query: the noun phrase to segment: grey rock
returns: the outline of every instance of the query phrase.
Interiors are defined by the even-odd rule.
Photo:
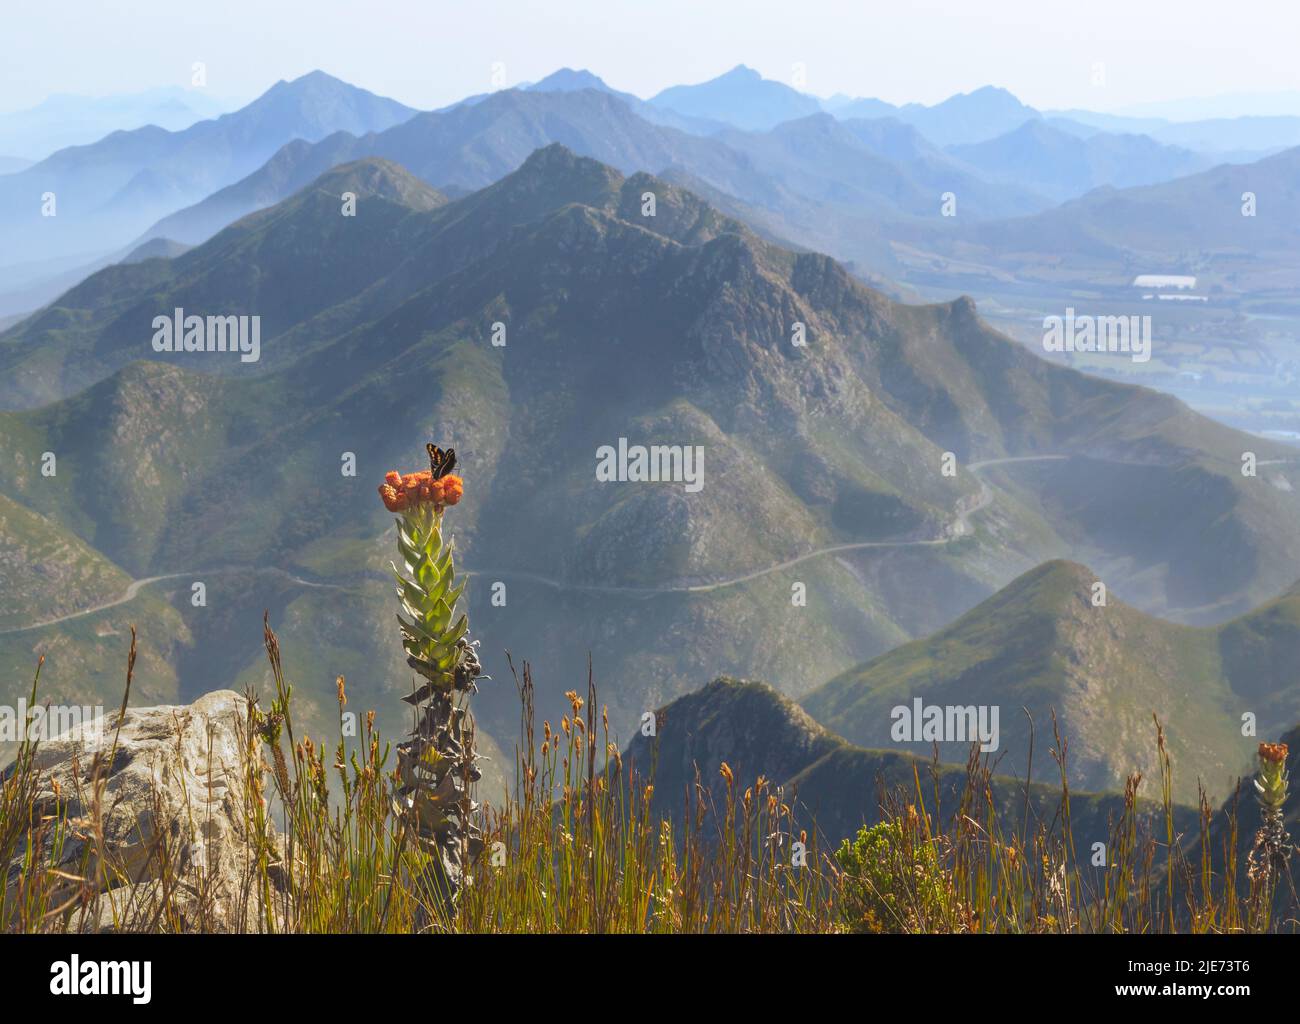
[[[44,866],[51,891],[50,907],[63,907],[69,929],[80,931],[260,931],[260,898],[256,868],[259,843],[274,864],[279,843],[269,815],[256,827],[243,780],[250,753],[256,757],[260,739],[249,745],[246,699],[230,690],[206,694],[191,705],[128,708],[119,727],[117,710],[39,744],[32,767],[41,774],[37,813],[56,815],[67,823],[60,846],[52,826],[40,836],[36,862]],[[32,879],[23,877],[21,852],[6,872],[10,898]]]

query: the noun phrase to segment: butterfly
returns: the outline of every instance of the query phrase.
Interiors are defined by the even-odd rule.
[[[429,442],[426,446],[430,459],[432,478],[436,480],[444,477],[452,471],[456,463],[455,450],[450,448],[445,450]]]

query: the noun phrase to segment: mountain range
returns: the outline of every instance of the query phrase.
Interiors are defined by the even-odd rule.
[[[24,632],[0,632],[0,664],[20,679],[41,650],[56,686],[92,685],[110,702],[121,680],[107,650],[152,606],[142,637],[160,657],[140,667],[141,687],[182,696],[265,678],[255,644],[261,608],[269,608],[306,699],[327,716],[337,673],[367,706],[384,707],[406,684],[391,638],[391,591],[381,572],[393,535],[373,488],[388,468],[415,469],[426,438],[458,447],[468,495],[452,516],[484,660],[497,680],[507,677],[503,649],[525,652],[557,691],[584,671],[590,651],[621,727],[719,672],[765,677],[794,697],[909,639],[939,629],[1035,563],[1083,550],[1113,590],[1146,610],[1227,619],[1281,593],[1300,576],[1288,451],[1198,417],[1175,399],[1052,366],[981,322],[971,301],[904,306],[865,286],[830,257],[779,246],[681,187],[644,173],[631,175],[549,144],[498,181],[454,200],[396,163],[370,158],[333,168],[285,200],[243,218],[193,249],[108,266],[0,338],[0,451],[0,493],[13,504],[5,562],[32,567],[47,529],[69,565],[94,563],[92,608],[126,577],[147,580],[141,599]],[[157,354],[151,347],[154,317],[174,312],[261,316],[261,360],[245,364],[229,353]],[[705,485],[600,483],[593,472],[597,450],[620,440],[702,447]],[[54,580],[35,579],[11,600],[11,630],[67,615],[71,602]],[[493,686],[479,700],[486,733],[512,736],[518,712],[508,686]],[[519,111],[549,98],[517,91],[483,100]],[[1238,471],[1245,446],[1271,464],[1255,479]],[[193,581],[205,582],[208,605],[191,604]],[[339,472],[344,452],[357,456],[357,477]],[[39,472],[44,452],[57,454],[57,475]],[[491,582],[506,585],[505,604],[490,601]],[[470,160],[420,147],[430,160]],[[619,102],[585,90],[583,104]]]
[[[645,168],[694,191],[772,238],[832,253],[874,278],[904,278],[898,243],[948,255],[971,248],[987,260],[990,275],[1060,262],[1049,253],[1017,259],[1017,247],[986,244],[974,224],[988,224],[990,236],[1019,232],[1026,216],[1056,214],[1051,203],[1103,187],[1161,181],[1206,167],[1207,158],[1141,137],[1097,133],[1085,141],[1036,119],[980,144],[940,149],[915,128],[893,117],[866,120],[815,113],[760,132],[721,128],[706,136],[644,119],[648,106],[638,100],[635,112],[626,99],[590,76],[572,71],[555,84],[493,93],[456,107],[418,116],[388,131],[359,138],[339,133],[315,145],[292,142],[251,175],[158,222],[137,239],[166,238],[194,245],[239,217],[285,198],[337,163],[376,155],[400,163],[435,187],[451,191],[482,187],[513,169],[536,147],[555,141],[630,173]],[[960,217],[949,221],[941,215],[943,195],[958,196]]]
[[[285,147],[255,173],[153,226],[142,238],[164,237],[190,243],[202,241],[237,217],[280,200],[338,163],[368,157],[392,159],[435,187],[481,188],[516,168],[534,149],[554,141],[630,173],[645,170],[718,191],[750,220],[780,236],[816,246],[833,233],[843,239],[859,228],[870,239],[880,236],[879,221],[907,217],[938,217],[941,190],[960,188],[971,216],[1003,216],[1045,209],[1049,201],[1025,189],[987,186],[976,174],[916,136],[900,141],[898,131],[838,121],[821,113],[759,133],[726,129],[704,137],[644,120],[614,93],[598,89],[543,91],[506,90],[447,110],[423,114],[391,130],[359,138],[338,134],[312,146],[296,142]],[[860,242],[848,255],[864,251]]]
[[[1194,150],[1213,161],[1248,162],[1280,149],[1300,145],[1300,117],[1290,112],[1297,109],[1294,97],[1279,99],[1272,114],[1234,114],[1202,108],[1207,116],[1171,118],[1140,113],[1103,113],[1085,110],[1037,110],[1003,88],[987,86],[954,95],[933,105],[912,102],[898,105],[879,99],[839,95],[825,101],[777,80],[764,79],[758,72],[741,64],[722,75],[702,83],[670,87],[650,99],[653,106],[744,129],[760,131],[823,110],[843,119],[893,118],[916,128],[935,145],[945,147],[975,144],[1014,132],[1029,122],[1044,120],[1059,129],[1085,137],[1099,132],[1145,135],[1163,145]]]
[[[909,124],[900,109],[869,119],[854,117],[851,104],[785,121],[763,131],[743,130],[712,120],[666,119],[665,108],[616,91],[588,73],[564,71],[526,89],[499,91],[361,138],[339,133],[314,145],[295,140],[245,178],[157,222],[134,241],[165,238],[193,245],[253,210],[278,202],[340,162],[375,156],[393,160],[451,196],[484,186],[518,166],[532,149],[554,141],[630,173],[645,169],[696,193],[772,240],[829,253],[849,264],[857,275],[899,297],[1006,289],[1036,295],[1053,310],[1072,291],[1106,289],[1109,303],[1140,273],[1198,274],[1217,296],[1259,295],[1272,303],[1283,302],[1295,270],[1289,219],[1240,218],[1242,197],[1247,192],[1288,203],[1282,182],[1295,155],[1290,150],[1254,163],[1214,165],[1223,158],[1138,135],[1090,129],[1064,119],[1011,115],[1021,105],[994,89],[958,98],[954,122],[986,125],[970,131],[982,141],[940,147],[917,126],[948,139],[914,110]],[[1223,220],[1202,237],[1193,208]],[[990,116],[981,121],[973,110],[987,101]],[[945,216],[945,197],[954,197],[955,217]],[[1252,241],[1262,231],[1269,237],[1257,252]]]
[[[93,144],[64,149],[35,165],[0,175],[0,269],[0,317],[30,311],[154,237],[195,245],[249,212],[279,202],[337,164],[372,156],[394,160],[453,197],[483,186],[514,169],[536,148],[555,141],[630,173],[646,169],[695,192],[770,238],[833,254],[891,294],[914,296],[916,287],[941,294],[1013,280],[1034,288],[1047,281],[1059,284],[1062,255],[1038,242],[1024,249],[1023,233],[1074,215],[1053,204],[1082,197],[1103,204],[1110,189],[1178,182],[1223,160],[1250,161],[1300,139],[1283,127],[1270,144],[1251,148],[1212,125],[1034,110],[1004,90],[987,87],[930,106],[838,97],[825,102],[741,66],[707,83],[671,88],[647,101],[610,87],[589,71],[564,68],[531,85],[473,97],[424,115],[317,72],[275,87],[241,110],[173,132],[154,126],[114,133]],[[1162,266],[1189,267],[1186,249],[1160,250],[1189,219],[1181,196],[1172,210],[1151,210],[1148,226]],[[1082,257],[1077,281],[1114,282],[1133,270],[1139,255],[1112,248]],[[1268,261],[1247,260],[1242,279],[1255,288],[1268,280]],[[1066,236],[1071,262],[1094,235]],[[959,216],[942,215],[946,195],[958,198]],[[46,196],[54,198],[58,215],[47,216]],[[1253,163],[1239,176],[1255,177]]]

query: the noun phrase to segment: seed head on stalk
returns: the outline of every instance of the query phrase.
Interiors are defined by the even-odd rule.
[[[410,739],[397,747],[399,777],[394,807],[440,872],[439,883],[449,904],[456,900],[466,871],[482,850],[482,838],[472,819],[476,807],[470,787],[481,778],[468,699],[482,671],[473,642],[468,639],[468,616],[455,613],[466,584],[455,585],[452,544],[443,542],[442,525],[445,508],[460,502],[464,481],[451,473],[456,461],[454,452],[429,444],[430,470],[405,475],[390,471],[378,491],[387,509],[396,513],[400,564],[392,564],[399,601],[398,621],[408,665],[418,674],[420,684],[403,700],[416,707],[416,723]]]

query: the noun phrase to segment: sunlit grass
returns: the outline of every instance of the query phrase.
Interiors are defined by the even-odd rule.
[[[995,813],[989,767],[973,752],[959,806],[938,811],[938,787],[928,792],[929,765],[918,761],[912,786],[885,796],[876,825],[840,843],[826,843],[793,794],[764,779],[739,780],[725,764],[700,766],[677,821],[653,812],[653,767],[624,765],[590,678],[585,693],[568,692],[569,710],[557,724],[534,722],[534,681],[527,665],[516,676],[522,712],[513,791],[503,804],[477,811],[485,845],[456,901],[448,901],[437,870],[394,808],[393,752],[367,713],[358,740],[343,739],[344,685],[339,683],[340,733],[328,743],[294,735],[291,692],[270,630],[266,639],[277,691],[263,700],[248,696],[241,735],[244,758],[235,797],[245,847],[242,868],[217,911],[217,879],[180,860],[181,845],[161,837],[130,865],[121,862],[103,835],[105,763],[80,766],[83,793],[51,795],[33,761],[37,743],[23,742],[0,787],[0,863],[14,866],[0,895],[0,929],[18,932],[65,932],[108,926],[127,931],[391,932],[710,932],[815,933],[856,931],[993,933],[1295,931],[1297,922],[1288,862],[1239,886],[1235,813],[1216,833],[1209,803],[1202,801],[1199,837],[1173,833],[1172,768],[1157,724],[1164,812],[1155,831],[1145,828],[1134,775],[1106,845],[1106,868],[1092,866],[1093,851],[1073,848],[1064,740],[1054,737],[1061,796],[1055,817],[1010,827]],[[67,864],[62,852],[73,837],[85,842],[79,859]]]

